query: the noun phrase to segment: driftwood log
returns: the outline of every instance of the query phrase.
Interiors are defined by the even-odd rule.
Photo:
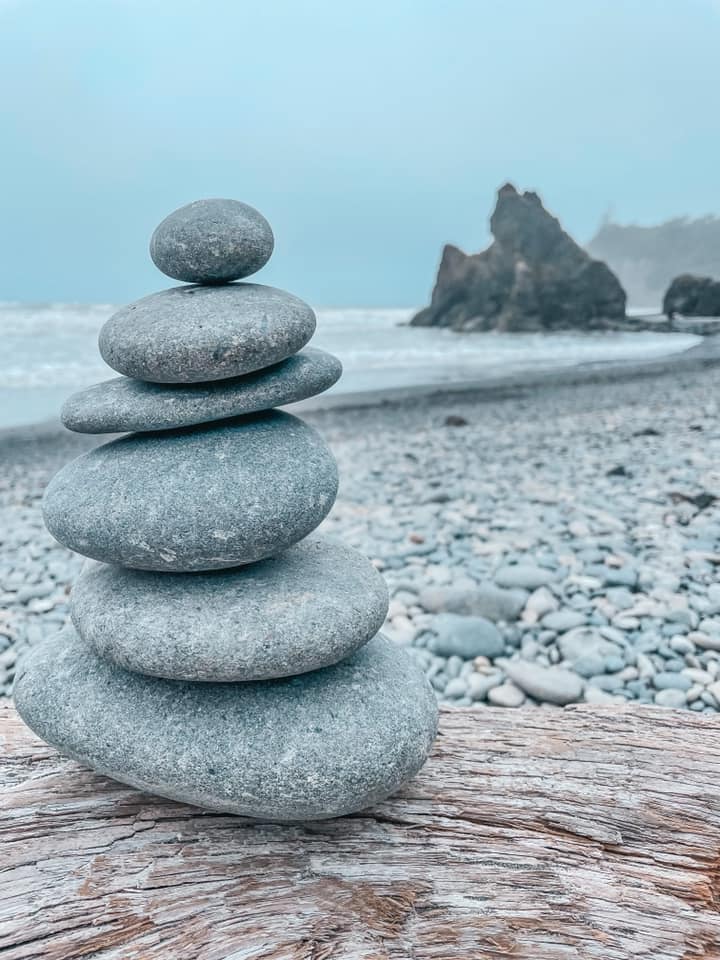
[[[92,958],[99,960],[431,960],[510,958],[698,960],[720,957],[720,719],[660,709],[448,710],[442,714],[441,731],[432,760],[403,794],[352,818],[298,826],[261,824],[205,812],[138,793],[64,760],[27,730],[9,705],[0,709],[0,960]]]

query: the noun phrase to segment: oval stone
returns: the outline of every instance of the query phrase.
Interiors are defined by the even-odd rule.
[[[245,681],[289,676],[328,666],[353,653],[381,629],[389,606],[386,583],[367,559],[356,551],[328,538],[305,540],[276,557],[232,570],[187,574],[148,572],[88,562],[72,588],[71,615],[78,632],[104,657],[132,671],[164,678],[197,681]]]
[[[160,383],[192,383],[237,377],[277,363],[298,352],[312,338],[316,325],[315,313],[305,302],[284,291],[260,284],[238,283],[220,287],[182,286],[157,292],[122,308],[110,317],[99,331],[99,352],[110,367],[127,376]]]
[[[296,402],[321,393],[338,381],[343,367],[336,357],[322,350],[307,348],[299,353],[273,366],[237,378],[200,384],[160,384],[122,377],[96,384],[69,397],[62,409],[61,420],[68,429],[83,433],[115,433],[172,429],[256,412]]]
[[[150,243],[150,255],[156,266],[169,277],[190,283],[211,284],[228,282],[250,276],[266,264],[273,252],[274,239],[270,224],[255,208],[235,200],[218,198],[198,200],[176,210],[163,220],[153,233]]]
[[[248,563],[276,554],[309,534],[327,515],[336,497],[338,478],[334,457],[320,435],[309,425],[287,413],[274,411],[214,424],[157,433],[132,434],[97,447],[65,465],[48,484],[43,503],[45,523],[53,536],[72,550],[101,561],[149,570],[192,571],[224,568]]]
[[[14,689],[15,705],[30,729],[62,752],[102,773],[139,789],[209,809],[268,820],[287,821],[323,819],[358,812],[394,793],[419,770],[428,755],[437,730],[437,706],[433,692],[420,669],[401,648],[379,635],[339,665],[281,680],[244,683],[187,683],[135,675],[99,658],[70,627],[59,636],[32,649],[21,662]]]

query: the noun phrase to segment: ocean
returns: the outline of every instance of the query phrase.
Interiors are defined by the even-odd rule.
[[[354,393],[390,388],[478,381],[486,377],[552,369],[589,363],[652,359],[683,351],[699,342],[700,338],[689,334],[637,333],[588,334],[458,334],[445,330],[407,326],[413,309],[338,308],[318,310],[318,328],[312,344],[335,353],[343,362],[344,374],[332,393]],[[97,349],[97,332],[116,307],[109,304],[34,304],[0,303],[0,429],[55,420],[64,399],[77,389],[116,375],[102,360]]]

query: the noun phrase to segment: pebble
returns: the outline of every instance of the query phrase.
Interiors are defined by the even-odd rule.
[[[437,636],[432,645],[433,652],[438,655],[448,657],[455,655],[467,660],[480,656],[495,657],[504,651],[504,643],[501,633],[493,623],[481,617],[465,616],[449,613],[441,613],[435,619],[434,628]]]
[[[444,692],[446,697],[451,699],[464,697],[467,693],[467,686],[464,680],[458,677],[449,680]]]
[[[542,625],[546,628],[560,633],[568,631],[585,623],[587,617],[582,613],[567,609],[550,612],[542,618]]]
[[[695,649],[695,643],[687,637],[679,636],[673,636],[669,642],[671,649],[678,653],[688,654],[689,653],[694,653]]]
[[[525,695],[516,685],[509,681],[508,681],[492,688],[488,691],[487,698],[490,703],[496,706],[511,708],[516,708],[522,705],[525,701]]]
[[[502,674],[498,671],[493,671],[492,673],[485,675],[477,673],[471,673],[468,677],[466,683],[467,691],[472,701],[481,701],[486,699],[490,690],[499,685],[503,682]]]
[[[685,691],[689,689],[693,684],[690,678],[680,673],[664,672],[658,672],[653,677],[653,684],[657,690],[666,690],[671,689]]]
[[[313,335],[316,325],[315,314],[309,306],[294,295],[272,287],[249,283],[236,283],[218,287],[180,286],[154,293],[124,307],[111,316],[101,328],[98,341],[102,357],[109,366],[126,376],[158,383],[181,384],[220,380],[248,374],[284,360],[304,347]]]
[[[270,225],[264,217],[251,206],[235,200],[218,198],[195,201],[178,209],[165,218],[154,231],[150,243],[150,255],[156,266],[169,277],[189,283],[212,284],[228,282],[252,275],[266,264],[273,252],[274,238]]]
[[[680,708],[686,706],[686,701],[685,694],[682,690],[676,689],[662,689],[657,692],[654,697],[654,701],[656,705],[672,708]]]
[[[492,621],[511,622],[517,620],[525,605],[527,597],[526,592],[519,590],[504,590],[491,583],[484,582],[470,587],[435,586],[426,588],[419,593],[418,600],[420,606],[432,613],[447,612],[467,616],[480,616]]]
[[[602,656],[590,653],[579,657],[572,662],[572,667],[579,676],[587,678],[601,673],[605,668],[605,662]]]
[[[529,590],[533,590],[553,582],[555,578],[552,571],[534,565],[523,563],[514,565],[503,566],[496,571],[494,579],[497,585],[504,588],[519,588]]]
[[[521,661],[506,661],[502,665],[505,672],[512,681],[527,694],[537,700],[562,705],[574,702],[580,699],[584,686],[583,681],[575,673],[556,667],[544,667]]]
[[[34,732],[61,751],[94,769],[140,789],[208,809],[269,820],[292,821],[341,816],[364,809],[393,793],[419,770],[428,755],[437,729],[437,703],[427,680],[407,654],[380,635],[340,664],[283,680],[242,684],[186,683],[134,675],[98,658],[71,628],[26,655],[15,686],[15,704],[22,718]]]
[[[160,434],[132,434],[98,447],[66,465],[52,479],[43,498],[46,527],[57,540],[77,552],[94,559],[142,569],[187,572],[224,568],[255,561],[276,553],[305,537],[321,522],[334,503],[338,480],[336,463],[326,444],[313,428],[287,413],[273,411],[249,417]]]
[[[720,634],[707,634],[694,632],[688,635],[688,639],[692,641],[695,646],[705,650],[720,651]]]
[[[585,688],[583,696],[586,703],[598,705],[606,705],[615,704],[619,702],[623,702],[623,698],[616,696],[597,687],[589,686]]]

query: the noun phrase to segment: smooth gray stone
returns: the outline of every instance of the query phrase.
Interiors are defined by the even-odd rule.
[[[437,636],[430,647],[436,655],[448,657],[455,655],[465,659],[472,659],[478,656],[494,657],[502,653],[504,646],[502,635],[494,624],[485,618],[477,616],[463,616],[451,613],[441,613],[436,617],[434,626]]]
[[[337,492],[337,465],[327,445],[314,429],[294,416],[276,410],[241,418],[179,430],[129,435],[97,447],[65,465],[48,484],[43,503],[45,523],[53,537],[71,549],[94,559],[142,569],[186,572],[225,568],[256,561],[277,553],[311,533],[331,509]]]
[[[501,588],[520,588],[532,591],[538,588],[549,584],[558,578],[553,571],[528,563],[518,563],[520,564],[502,566],[495,573],[495,583]]]
[[[15,704],[22,718],[34,732],[65,754],[104,774],[143,790],[205,808],[268,820],[288,821],[330,818],[359,811],[387,797],[418,772],[428,755],[437,729],[437,701],[423,673],[405,652],[380,634],[340,664],[292,678],[246,683],[188,683],[135,675],[99,658],[74,630],[70,629],[32,649],[21,663],[14,689]]]
[[[62,409],[61,420],[68,429],[83,433],[115,433],[172,429],[260,411],[299,401],[323,392],[336,383],[342,373],[342,365],[336,357],[321,350],[308,348],[271,367],[233,379],[201,384],[160,384],[122,377],[96,384],[69,397]]]
[[[76,629],[102,656],[129,670],[170,679],[201,681],[246,681],[290,676],[330,665],[350,655],[379,632],[388,610],[388,590],[382,577],[365,557],[335,540],[322,538],[305,540],[276,557],[242,567],[206,573],[174,574],[134,570],[88,562],[72,588],[70,612]]]
[[[316,325],[315,313],[306,303],[289,293],[272,287],[250,283],[236,283],[218,287],[180,286],[157,292],[122,308],[110,317],[99,331],[99,346],[102,357],[112,368],[127,376],[159,383],[197,383],[240,376],[277,363],[298,352],[312,338]]]
[[[507,661],[501,664],[506,674],[520,689],[540,702],[549,702],[562,706],[579,700],[583,694],[584,684],[579,675],[558,667],[546,667],[533,663],[521,661]]]
[[[177,209],[162,221],[153,233],[150,243],[150,255],[156,266],[169,277],[186,282],[208,284],[228,282],[250,276],[266,264],[273,252],[274,239],[270,224],[256,209],[235,199],[201,199]]]
[[[501,621],[509,622],[517,620],[527,601],[527,592],[520,590],[504,590],[487,581],[471,589],[448,586],[429,586],[420,591],[418,603],[428,612],[446,612],[468,616],[481,616],[494,622]]]

